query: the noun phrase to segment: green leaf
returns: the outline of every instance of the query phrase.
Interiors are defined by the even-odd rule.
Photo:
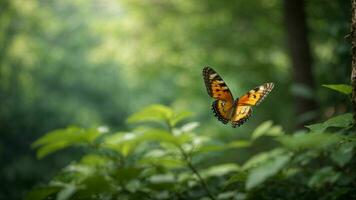
[[[173,174],[158,174],[150,177],[148,181],[150,182],[149,188],[160,191],[164,190],[168,190],[174,187],[176,183],[176,179]]]
[[[229,149],[238,148],[245,148],[251,146],[251,142],[249,141],[243,140],[239,140],[237,141],[233,141],[229,143],[223,144],[225,143],[219,144],[206,144],[202,145],[194,151],[194,154],[205,153],[216,151],[221,151]]]
[[[229,199],[227,200],[235,199],[234,197],[236,196],[237,192],[238,191],[229,191],[225,192],[219,193],[217,198],[220,200]]]
[[[333,183],[338,180],[339,176],[340,178],[340,173],[334,171],[332,167],[328,166],[327,166],[316,171],[310,179],[309,178],[308,185],[311,187],[316,187],[318,188],[323,186],[324,184],[329,183]]]
[[[341,138],[337,135],[333,134],[321,133],[309,133],[305,134],[301,134],[287,135],[276,138],[276,140],[286,147],[294,150],[297,149],[324,149],[339,142]]]
[[[110,183],[106,177],[102,175],[96,174],[91,176],[90,176],[83,180],[80,184],[80,186],[77,191],[73,196],[74,198],[72,199],[90,199],[94,196],[92,195],[108,193],[111,191],[111,187]]]
[[[264,163],[253,169],[252,169],[247,178],[246,185],[246,189],[249,190],[257,186],[262,183],[268,178],[278,173],[289,161],[291,157],[291,156],[287,154],[285,155],[279,155],[272,159]]]
[[[76,127],[69,127],[65,129],[59,129],[48,133],[38,139],[32,144],[32,148],[38,148],[37,155],[38,158],[42,158],[50,154],[62,149],[66,148],[70,146],[81,144],[88,144],[93,143],[96,138],[102,134],[96,129],[88,129],[88,130]]]
[[[342,84],[330,84],[326,85],[321,85],[323,86],[330,89],[337,91],[341,93],[346,94],[348,95],[352,93],[352,87],[350,85]]]
[[[353,153],[353,149],[354,147],[352,143],[350,142],[345,142],[347,143],[342,143],[336,150],[332,152],[331,157],[332,160],[341,167],[342,167],[346,164],[352,159]]]
[[[247,170],[255,167],[269,160],[274,157],[278,156],[279,155],[285,154],[287,152],[283,149],[281,148],[277,148],[267,152],[262,152],[252,157],[247,161],[246,161],[242,167],[243,170]]]
[[[183,134],[175,136],[168,132],[164,130],[158,129],[152,129],[147,131],[138,138],[139,139],[142,141],[154,141],[172,144],[176,145],[180,145],[186,143],[192,139],[192,135],[187,134]]]
[[[331,118],[326,121],[322,123],[319,123],[306,126],[308,128],[312,131],[315,132],[322,132],[326,130],[326,129],[330,127],[345,128],[351,126],[353,123],[353,117],[351,113],[345,113],[347,114],[342,114],[335,117]]]
[[[271,121],[265,121],[256,128],[252,134],[252,140],[254,140],[260,137],[265,135],[266,136],[276,136],[283,135],[282,127],[280,126],[273,126],[273,122]]]
[[[225,183],[225,187],[231,184],[236,182],[240,182],[245,183],[247,178],[247,174],[248,176],[247,172],[243,171],[239,171],[241,172],[238,172],[234,175],[230,177],[228,181]]]
[[[169,151],[159,149],[155,149],[148,152],[139,160],[138,159],[138,163],[143,164],[148,164],[154,166],[163,166],[166,168],[172,169],[173,168],[180,168],[184,166],[185,166],[185,162],[182,161],[182,159],[177,159],[177,157],[168,152]]]
[[[71,184],[67,185],[57,194],[57,200],[65,200],[70,199],[72,195],[76,192],[77,188],[75,185]]]
[[[228,142],[225,146],[228,148],[245,148],[251,146],[251,142],[246,140],[236,140],[238,141],[233,141],[229,143]]]
[[[128,133],[123,132],[119,132],[105,137],[103,142],[101,145],[102,147],[111,149],[116,151],[121,154],[121,155],[126,156],[135,150],[138,147],[137,143],[138,145],[137,135],[142,133],[132,133],[128,132]]]
[[[192,131],[199,126],[199,123],[197,122],[191,122],[184,124],[179,130],[182,132],[190,132]]]
[[[85,165],[92,166],[103,166],[110,162],[110,159],[102,155],[92,154],[88,154],[84,156],[81,159],[80,163]]]
[[[169,107],[161,105],[152,105],[148,107],[147,107],[140,111],[130,116],[127,120],[128,123],[151,122],[167,122],[172,118],[174,114],[172,110]]]
[[[175,126],[175,125],[183,120],[185,120],[187,118],[192,116],[194,114],[191,112],[187,111],[183,111],[179,113],[174,115],[170,120],[170,123],[172,127]]]
[[[236,172],[239,171],[240,167],[240,166],[234,163],[225,163],[227,164],[222,164],[213,166],[208,168],[208,169],[201,170],[201,174],[203,177],[204,178],[208,178],[214,176],[221,177],[232,172]]]
[[[42,187],[36,188],[31,191],[26,195],[25,200],[43,200],[48,199],[49,196],[54,194],[58,192],[62,188],[58,187],[55,187],[50,186],[46,187]]]
[[[67,141],[58,141],[58,142],[47,144],[49,145],[45,145],[38,149],[36,155],[38,159],[41,159],[48,155],[57,151],[65,148],[71,145],[72,144]]]

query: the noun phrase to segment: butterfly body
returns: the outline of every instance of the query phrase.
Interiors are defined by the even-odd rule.
[[[267,83],[253,89],[248,92],[244,95],[238,98],[234,99],[233,96],[228,87],[221,77],[210,67],[205,67],[203,70],[203,75],[208,94],[215,99],[212,105],[212,109],[215,115],[221,123],[227,124],[230,120],[233,127],[239,126],[248,120],[251,115],[252,111],[252,106],[257,105],[264,100],[265,97],[270,93],[274,86],[274,83]]]

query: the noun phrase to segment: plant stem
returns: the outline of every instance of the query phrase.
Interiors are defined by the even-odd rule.
[[[183,148],[179,145],[177,144],[176,146],[180,151],[182,155],[183,159],[185,162],[188,168],[196,175],[198,179],[200,184],[207,194],[211,200],[216,200],[216,199],[210,190],[206,182],[202,177],[198,171],[194,166],[190,158]],[[172,135],[173,133],[173,128],[170,123],[168,119],[167,118],[166,122],[168,126],[168,130]]]
[[[207,194],[211,200],[216,200],[216,199],[210,190],[207,184],[198,171],[194,166],[191,161],[189,157],[182,147],[180,146],[178,146],[179,150],[180,150],[184,160],[186,163],[188,167],[197,177],[200,183],[200,184]]]

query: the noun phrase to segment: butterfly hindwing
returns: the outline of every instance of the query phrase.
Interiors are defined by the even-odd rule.
[[[212,105],[212,109],[215,115],[218,119],[220,121],[225,124],[229,122],[231,114],[230,116],[230,114],[232,111],[232,106],[231,108],[227,108],[224,104],[225,104],[224,101],[220,100],[215,100]]]
[[[252,111],[252,110],[251,106],[237,105],[236,109],[231,119],[232,128],[233,127],[239,126],[241,125],[248,120],[251,115]]]
[[[270,93],[274,86],[274,84],[272,83],[266,83],[262,85],[251,90],[244,95],[240,97],[238,101],[238,105],[257,105],[263,101],[266,96]]]

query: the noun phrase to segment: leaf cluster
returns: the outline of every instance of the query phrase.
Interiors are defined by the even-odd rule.
[[[263,122],[252,132],[248,140],[238,140],[226,142],[219,141],[215,138],[196,133],[199,123],[186,121],[193,114],[187,111],[177,112],[166,106],[160,105],[152,105],[130,116],[126,121],[130,124],[140,124],[130,131],[112,133],[103,128],[93,129],[84,129],[76,127],[70,127],[50,132],[33,143],[33,147],[37,149],[37,158],[42,158],[62,149],[70,147],[77,147],[84,148],[86,152],[81,159],[72,162],[57,174],[48,184],[36,187],[27,196],[28,200],[53,198],[61,200],[76,199],[220,199],[352,199],[356,197],[353,191],[356,181],[355,162],[355,151],[356,141],[353,118],[350,113],[339,115],[329,119],[322,123],[307,125],[308,131],[300,131],[293,134],[286,134],[281,127],[270,121]],[[275,144],[269,149],[258,152],[240,165],[232,161],[222,163],[211,159],[217,156],[224,156],[225,151],[233,151],[238,148],[253,149],[261,141],[271,141]]]

